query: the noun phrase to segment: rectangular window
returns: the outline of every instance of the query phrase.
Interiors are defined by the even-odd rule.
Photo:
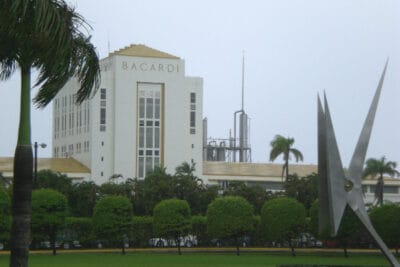
[[[53,151],[54,154],[54,157],[57,158],[59,157],[59,147],[55,147],[54,149],[54,153]]]
[[[144,127],[140,127],[139,132],[139,148],[144,148],[144,137],[145,139],[144,131]]]
[[[190,114],[190,127],[194,128],[195,126],[195,112],[192,111]]]
[[[146,118],[148,119],[152,119],[153,117],[153,99],[151,98],[147,98],[146,101]]]
[[[155,84],[139,83],[138,86],[138,118],[139,123],[138,132],[138,169],[137,173],[139,178],[144,178],[146,174],[152,171],[154,167],[160,165],[161,134],[162,102],[161,96],[162,86],[161,84]]]
[[[105,124],[106,122],[106,109],[103,109],[103,107],[100,111],[100,124]]]
[[[160,99],[155,99],[155,119],[160,119]]]
[[[145,118],[145,98],[140,98],[139,103],[139,118]]]
[[[144,157],[139,157],[139,168],[138,168],[139,170],[138,175],[139,173],[139,177],[144,177]]]
[[[195,134],[196,132],[196,128],[195,130],[196,124],[196,93],[192,93],[194,92],[190,93],[190,119],[189,123],[190,127],[190,134]]]
[[[101,88],[100,97],[100,131],[105,131],[106,129],[106,108],[107,104],[106,90],[105,88]]]
[[[160,128],[154,128],[154,148],[158,148],[159,150],[160,146]]]
[[[101,88],[100,94],[100,98],[101,100],[105,100],[106,98],[106,89],[105,88]]]
[[[146,148],[152,148],[153,146],[153,128],[151,127],[146,127]]]

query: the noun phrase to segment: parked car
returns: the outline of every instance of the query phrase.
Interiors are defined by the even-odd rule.
[[[168,241],[166,239],[160,238],[152,238],[150,239],[149,240],[149,245],[153,247],[163,247],[168,246]]]
[[[292,243],[297,247],[322,247],[323,245],[323,243],[315,238],[314,236],[309,233],[301,233],[298,239],[292,239]]]
[[[160,238],[152,238],[150,239],[149,240],[149,245],[155,247],[169,247],[167,246],[173,247],[177,246],[176,240],[172,239],[166,240],[168,239]],[[186,235],[188,236],[180,237],[179,243],[181,247],[190,247],[197,246],[198,243],[197,238],[196,236],[190,235]]]

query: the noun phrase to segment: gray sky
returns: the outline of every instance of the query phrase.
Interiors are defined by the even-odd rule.
[[[398,102],[400,98],[400,0],[339,0],[225,1],[181,1],[177,0],[161,1],[116,0],[112,1],[84,0],[70,1],[92,26],[92,39],[102,59],[108,54],[108,45],[111,51],[133,44],[140,43],[183,58],[186,62],[186,75],[204,77],[204,116],[208,118],[209,135],[213,137],[227,137],[233,125],[233,112],[241,108],[241,63],[243,49],[246,57],[245,84],[245,109],[251,118],[251,142],[254,162],[268,162],[271,141],[276,134],[295,137],[295,146],[304,153],[304,163],[317,163],[316,95],[326,90],[343,164],[347,166],[351,157],[385,62],[389,56],[390,60],[372,135],[367,157],[386,157],[400,164],[400,134]],[[12,80],[0,83],[1,128],[0,133],[0,156],[13,156],[16,140],[19,111],[19,73],[15,73]],[[51,106],[42,110],[32,110],[32,142],[36,141],[51,144]],[[40,149],[39,156],[51,156],[51,148]]]

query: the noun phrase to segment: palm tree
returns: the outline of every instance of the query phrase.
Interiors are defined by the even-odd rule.
[[[62,0],[0,0],[0,80],[8,80],[18,68],[21,76],[21,87],[19,128],[14,160],[13,200],[12,205],[13,220],[10,244],[11,246],[10,266],[27,266],[30,226],[33,158],[32,152],[30,118],[31,102],[30,92],[31,88],[31,70],[35,68],[38,72],[38,78],[35,84],[40,89],[34,100],[38,107],[45,107],[72,76],[76,76],[81,85],[77,93],[77,102],[80,103],[94,93],[98,86],[100,70],[98,57],[95,49],[88,38],[82,30],[86,30],[90,27],[85,20]]]
[[[270,146],[271,144],[270,161],[272,161],[272,163],[275,159],[281,155],[283,156],[284,164],[282,170],[282,181],[285,173],[286,173],[286,179],[288,178],[289,174],[289,162],[291,154],[295,157],[296,162],[301,161],[303,161],[303,156],[301,152],[297,149],[292,147],[294,143],[294,138],[289,138],[291,137],[286,138],[280,135],[276,135],[274,139],[271,141]]]
[[[378,175],[378,179],[375,191],[375,199],[377,199],[377,205],[379,206],[383,204],[383,196],[384,182],[383,175],[386,174],[392,177],[397,176],[400,174],[396,169],[398,163],[391,161],[386,161],[385,155],[379,159],[371,158],[366,161],[364,170],[363,171],[363,178],[370,176],[374,179]]]
[[[180,176],[188,176],[193,177],[194,175],[195,168],[195,164],[194,163],[190,164],[187,162],[183,162],[183,163],[175,168],[175,175]]]

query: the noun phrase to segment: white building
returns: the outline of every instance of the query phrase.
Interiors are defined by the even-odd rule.
[[[175,168],[183,162],[192,162],[196,164],[197,175],[201,175],[202,165],[202,104],[203,82],[201,78],[185,76],[185,61],[177,57],[142,45],[132,45],[112,53],[101,61],[101,83],[99,91],[89,100],[80,105],[75,105],[75,95],[79,86],[76,80],[70,81],[59,93],[53,102],[53,158],[72,157],[91,169],[91,179],[97,183],[103,183],[116,173],[126,178],[142,178],[156,166],[166,167],[168,173],[173,173]]]

